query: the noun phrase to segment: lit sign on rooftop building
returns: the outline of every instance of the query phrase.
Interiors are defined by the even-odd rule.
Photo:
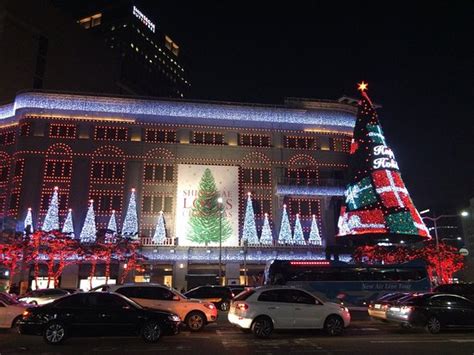
[[[146,26],[153,32],[155,32],[155,24],[150,20],[135,6],[133,6],[133,14]]]

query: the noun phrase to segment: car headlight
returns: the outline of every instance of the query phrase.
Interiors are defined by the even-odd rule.
[[[172,315],[168,316],[168,319],[175,322],[180,322],[181,320],[179,316],[175,315]]]

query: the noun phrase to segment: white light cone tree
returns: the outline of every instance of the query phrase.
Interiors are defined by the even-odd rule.
[[[305,243],[305,241],[303,232],[301,222],[299,215],[300,214],[296,214],[295,225],[294,230],[293,243],[296,245],[304,245]]]
[[[242,232],[241,243],[243,245],[245,241],[251,245],[255,245],[259,243],[257,231],[256,227],[254,211],[250,191],[248,194],[243,228]]]
[[[160,211],[155,229],[154,236],[153,234],[152,242],[158,244],[164,244],[166,241],[166,231],[164,217],[163,211]]]
[[[136,202],[136,197],[135,190],[136,189],[132,188],[129,202],[124,221],[122,228],[122,237],[127,238],[134,239],[138,239],[138,222]]]
[[[73,222],[72,213],[72,209],[69,209],[68,212],[67,216],[62,229],[62,233],[68,235],[73,239],[75,238]]]
[[[59,222],[59,211],[58,209],[59,203],[58,188],[59,187],[55,186],[53,192],[47,212],[41,230],[47,232],[60,229]]]
[[[308,243],[309,241],[309,244],[321,246],[323,245],[322,240],[320,236],[319,230],[317,222],[316,217],[314,214],[312,217],[312,221],[310,233]]]
[[[283,210],[281,223],[280,228],[278,239],[278,243],[283,245],[286,244],[290,244],[291,242],[292,237],[292,233],[290,224],[286,207],[286,204],[283,205]]]
[[[90,203],[87,212],[84,224],[80,234],[80,241],[83,243],[94,243],[96,239],[97,230],[96,227],[95,219],[95,215],[93,207],[93,200],[90,200]]]
[[[269,213],[265,213],[264,221],[260,238],[260,243],[263,245],[273,245],[273,237],[272,232],[269,221],[268,214]]]
[[[32,209],[30,208],[28,208],[27,214],[25,219],[24,222],[24,233],[26,234],[30,234],[34,232],[33,220],[32,215]]]

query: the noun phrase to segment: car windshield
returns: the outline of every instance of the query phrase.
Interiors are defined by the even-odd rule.
[[[8,305],[13,305],[21,303],[19,302],[9,295],[8,294],[0,293],[0,300],[4,302],[4,303]]]

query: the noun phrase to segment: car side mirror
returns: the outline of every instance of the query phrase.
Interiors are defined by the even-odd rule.
[[[172,299],[174,301],[180,301],[180,297],[178,295],[174,295]]]
[[[318,300],[316,298],[315,303],[315,305],[321,305],[322,303]]]

